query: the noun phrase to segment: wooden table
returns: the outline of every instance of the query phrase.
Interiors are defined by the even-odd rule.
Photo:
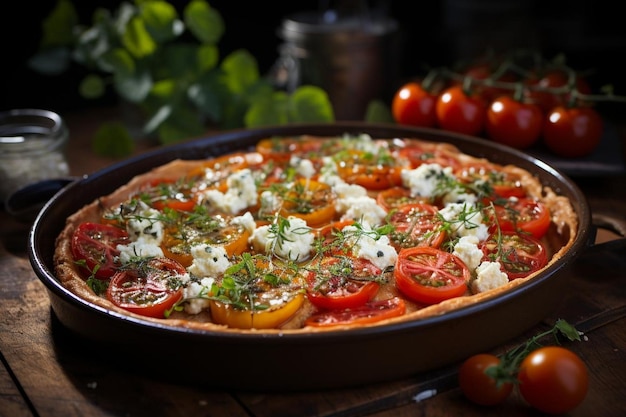
[[[2,211],[0,217],[0,350],[2,362],[0,369],[0,417],[39,416],[189,416],[353,416],[362,415],[385,416],[538,416],[516,393],[503,404],[494,408],[478,407],[465,399],[455,383],[458,364],[413,378],[374,385],[331,391],[284,393],[222,391],[186,384],[184,380],[162,380],[146,377],[112,366],[116,353],[106,358],[91,355],[86,341],[69,334],[54,316],[44,287],[32,270],[26,254],[26,238],[30,225],[17,222]],[[612,232],[601,229],[596,242],[578,261],[562,300],[552,314],[527,333],[494,350],[498,353],[551,326],[557,318],[564,318],[586,333],[586,341],[566,344],[584,359],[590,370],[590,388],[585,401],[568,415],[575,416],[619,416],[626,415],[626,263],[626,240]],[[619,218],[611,227],[623,236],[626,222],[626,173],[607,177],[575,178],[588,198],[594,214],[601,223],[607,218]],[[116,117],[115,111],[85,112],[67,116],[73,140],[68,152],[73,175],[89,173],[112,162],[95,156],[88,150],[87,142],[99,122],[108,117]],[[416,402],[415,396],[437,386],[437,395]]]

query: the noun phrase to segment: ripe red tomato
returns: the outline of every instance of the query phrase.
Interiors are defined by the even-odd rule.
[[[525,277],[534,272],[544,267],[547,263],[547,252],[542,242],[531,235],[526,233],[506,232],[502,232],[493,234],[480,245],[487,261],[497,261],[501,264],[501,268],[507,275],[510,280]]]
[[[519,384],[519,390],[523,398],[533,407],[543,412],[553,414],[560,414],[568,412],[580,404],[585,398],[588,388],[588,371],[580,357],[573,352],[560,346],[546,346],[533,351],[524,359],[520,365],[518,376]]]
[[[495,215],[497,219],[497,225],[502,231],[523,232],[529,233],[537,239],[541,239],[550,226],[551,222],[550,210],[544,204],[532,198],[521,198],[519,199],[508,199],[503,201],[499,200],[494,201],[494,205]]]
[[[394,271],[397,288],[408,297],[417,302],[427,304],[434,304],[450,298],[461,296],[466,292],[471,273],[463,261],[453,254],[431,247],[416,247],[400,250]]]
[[[562,88],[567,86],[571,83],[570,76],[573,77],[573,83],[570,87],[584,94],[591,94],[591,88],[585,79],[572,71],[563,69],[554,69],[543,72],[540,76],[532,76],[527,79],[526,84],[536,89],[527,90],[526,95],[530,100],[538,105],[545,113],[549,113],[553,109],[558,106],[566,104],[569,100],[570,94],[566,92],[560,94],[550,90]]]
[[[372,299],[380,288],[380,283],[368,278],[376,278],[383,272],[370,262],[359,258],[339,257],[328,256],[322,259],[318,267],[311,270],[307,278],[308,285],[307,290],[307,296],[311,303],[320,309],[342,309],[355,308],[363,305]]]
[[[494,367],[500,364],[500,360],[497,356],[490,354],[477,354],[465,360],[459,369],[458,376],[458,380],[460,388],[465,396],[472,402],[482,405],[494,405],[502,403],[512,392],[513,386],[511,382],[499,382],[490,375],[486,373],[487,369]]]
[[[414,203],[402,205],[390,213],[388,222],[395,227],[390,237],[391,243],[397,250],[404,248],[408,248],[421,246],[440,247],[446,237],[446,233],[441,220],[439,216],[437,207],[427,203]]]
[[[71,245],[71,249],[75,260],[84,262],[88,273],[91,274],[97,266],[97,270],[94,275],[99,279],[106,279],[111,277],[116,271],[116,267],[115,258],[120,254],[116,248],[118,244],[125,244],[129,243],[129,236],[126,231],[112,225],[86,222],[79,225],[72,236]]]
[[[392,100],[392,114],[396,123],[415,126],[426,127],[434,127],[436,124],[436,119],[435,106],[438,96],[426,90],[418,82],[409,82],[401,87],[396,93]]]
[[[164,318],[165,312],[173,307],[183,296],[183,290],[178,281],[178,276],[186,272],[185,268],[176,261],[164,257],[151,259],[138,269],[119,270],[111,279],[106,293],[107,299],[117,306],[134,313],[149,317]]]
[[[586,156],[596,149],[600,142],[603,132],[603,123],[602,119],[596,111],[589,107],[577,107],[569,108],[562,106],[558,106],[552,110],[545,120],[543,128],[543,140],[548,148],[556,154],[563,157],[572,158]]]
[[[488,136],[496,142],[519,149],[525,149],[537,142],[541,135],[543,124],[543,114],[540,108],[536,104],[521,102],[509,96],[501,96],[492,102],[487,111],[485,125]]]
[[[500,84],[505,83],[512,83],[516,82],[518,77],[512,71],[504,71],[500,68],[496,67],[489,63],[478,63],[471,66],[464,71],[463,75],[477,80],[484,81],[483,83],[478,83],[476,87],[478,94],[488,103],[500,96],[505,95],[512,94],[515,88],[510,88],[510,89],[499,86],[490,85],[485,81],[490,80]]]
[[[312,315],[305,321],[305,325],[316,327],[324,327],[340,325],[360,324],[360,325],[373,323],[390,318],[403,315],[406,310],[406,304],[401,298],[393,297],[392,298],[378,301],[371,301],[357,308],[341,310],[334,310]]]
[[[452,86],[442,92],[439,97],[436,104],[436,110],[438,125],[443,129],[450,131],[471,135],[477,135],[482,132],[485,123],[486,111],[486,104],[480,96],[466,93],[461,86]]]

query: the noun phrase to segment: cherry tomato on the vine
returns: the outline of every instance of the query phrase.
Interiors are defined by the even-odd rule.
[[[603,129],[602,117],[592,108],[588,107],[576,107],[570,108],[563,106],[556,106],[545,119],[543,129],[543,139],[546,145],[551,151],[560,156],[572,158],[586,156],[596,149],[601,140]]]
[[[537,142],[542,132],[543,114],[540,108],[536,104],[519,101],[509,96],[500,96],[491,103],[487,111],[485,127],[487,133],[490,138],[499,143],[519,149],[525,149]]]
[[[401,87],[394,96],[392,102],[392,115],[397,123],[415,126],[426,127],[434,127],[436,124],[436,120],[435,106],[438,98],[437,94],[432,93],[423,88],[418,82],[409,82]]]
[[[585,398],[588,387],[588,372],[586,366],[579,356],[567,349],[559,346],[546,346],[535,350],[525,357],[520,366],[518,375],[519,385],[519,390],[523,398],[533,407],[543,412],[553,414],[560,414],[568,412],[580,404]]]
[[[513,383],[504,381],[499,382],[486,372],[489,368],[498,366],[501,361],[497,356],[485,353],[483,354],[477,354],[464,361],[459,370],[458,377],[459,386],[466,398],[475,403],[482,405],[495,405],[503,402],[510,394],[513,388]]]
[[[557,106],[566,104],[570,97],[570,94],[566,92],[560,93],[554,92],[567,87],[574,89],[583,94],[591,94],[591,88],[585,79],[571,70],[561,69],[553,69],[543,72],[539,75],[529,77],[525,83],[532,87],[527,93],[527,97],[541,108],[546,114]]]
[[[475,94],[469,94],[460,86],[452,86],[442,92],[437,101],[436,106],[436,111],[438,124],[442,129],[455,132],[471,135],[477,135],[482,132],[485,123],[486,111],[486,105],[483,99],[479,96]]]

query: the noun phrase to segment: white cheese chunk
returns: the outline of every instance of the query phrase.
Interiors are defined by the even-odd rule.
[[[225,249],[221,246],[214,246],[206,244],[199,244],[191,247],[190,251],[193,258],[192,264],[188,267],[188,271],[192,274],[198,277],[216,277],[222,274],[231,265]]]
[[[474,271],[479,265],[484,255],[482,250],[477,246],[479,242],[478,237],[471,235],[461,237],[455,245],[452,253],[461,259],[471,271]]]
[[[122,264],[128,263],[132,258],[139,257],[143,258],[148,257],[163,257],[164,254],[160,246],[154,243],[154,240],[141,237],[139,239],[126,245],[117,245],[116,249],[120,252],[119,259]]]
[[[265,225],[256,228],[251,237],[250,240],[256,250],[263,251],[268,254],[273,254],[284,259],[288,259],[294,261],[303,261],[309,258],[312,251],[315,235],[310,227],[308,227],[306,221],[296,217],[290,216],[282,226],[279,234],[276,230],[279,226],[277,224]]]
[[[473,293],[478,293],[497,288],[509,282],[507,274],[501,271],[499,262],[495,262],[483,261],[476,269],[476,279],[472,280],[471,286]]]
[[[481,212],[475,205],[467,203],[452,203],[439,210],[439,214],[444,218],[444,220],[450,223],[452,236],[468,236],[472,235],[478,238],[479,241],[484,241],[489,236],[488,227],[482,221],[482,216]]]
[[[257,204],[257,188],[252,173],[250,169],[242,169],[231,174],[227,180],[227,190],[225,194],[218,190],[212,189],[207,190],[202,193],[203,197],[213,205],[218,208],[232,214],[238,213],[246,208]]]
[[[359,258],[367,259],[380,269],[383,270],[388,267],[394,266],[397,259],[397,252],[393,246],[391,246],[388,236],[384,235],[377,235],[365,221],[361,225],[362,230],[352,225],[344,227],[342,231],[346,237],[346,245],[352,248],[354,255]]]
[[[214,278],[204,278],[197,282],[190,282],[184,287],[183,298],[185,300],[184,307],[185,312],[189,314],[198,314],[203,310],[209,308],[210,301],[206,298],[214,281]]]
[[[451,180],[456,181],[451,167],[444,167],[436,163],[425,163],[412,170],[403,170],[401,173],[402,184],[409,189],[412,196],[434,197],[440,194],[443,190],[443,186]]]

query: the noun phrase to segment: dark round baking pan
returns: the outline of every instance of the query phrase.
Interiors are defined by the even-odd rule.
[[[125,354],[140,372],[158,367],[158,373],[180,381],[200,383],[208,386],[246,390],[282,391],[340,388],[404,378],[451,364],[477,352],[489,350],[524,332],[546,317],[556,307],[569,278],[567,268],[594,239],[589,207],[583,194],[569,178],[545,163],[522,152],[481,139],[437,130],[351,122],[333,124],[291,125],[225,132],[179,144],[160,148],[115,164],[71,183],[50,199],[38,214],[29,237],[29,257],[34,270],[47,289],[54,314],[67,329],[95,346],[119,350],[121,362]],[[336,135],[366,133],[376,138],[411,137],[454,144],[463,152],[499,163],[517,165],[536,175],[542,183],[570,200],[576,212],[579,226],[574,242],[563,256],[535,277],[495,298],[485,300],[439,316],[378,326],[314,333],[230,333],[172,327],[118,314],[86,302],[61,285],[54,274],[53,257],[56,236],[60,233],[68,216],[95,199],[112,192],[135,176],[177,158],[188,159],[206,158],[253,147],[261,138],[306,134],[324,136]]]

